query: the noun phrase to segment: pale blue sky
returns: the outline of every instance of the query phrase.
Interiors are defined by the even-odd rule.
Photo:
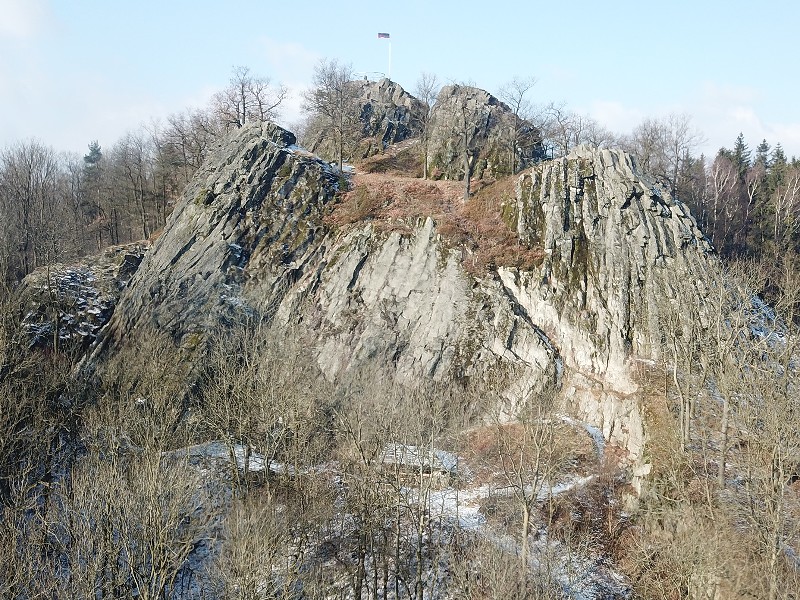
[[[287,84],[296,94],[284,111],[283,124],[291,125],[299,118],[299,91],[309,84],[315,63],[323,56],[351,64],[356,72],[387,72],[389,42],[376,38],[379,31],[391,33],[392,78],[411,91],[421,71],[433,72],[443,81],[470,81],[492,93],[515,75],[538,78],[530,98],[536,102],[563,101],[574,111],[589,115],[616,132],[627,132],[645,117],[685,111],[708,140],[702,149],[713,154],[720,145],[731,146],[740,130],[753,148],[765,137],[773,145],[780,140],[788,154],[800,155],[800,115],[796,103],[800,87],[796,57],[800,4],[786,0],[743,1],[673,0],[661,3],[622,0],[557,2],[496,0],[479,2],[440,0],[371,1],[261,0],[0,0],[0,148],[18,139],[36,138],[61,150],[83,152],[93,138],[106,147],[144,122],[193,106],[201,106],[227,82],[233,65],[248,65],[253,72]]]

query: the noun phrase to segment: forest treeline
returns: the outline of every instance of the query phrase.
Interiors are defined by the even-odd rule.
[[[243,67],[235,68],[227,88],[216,94],[208,106],[173,114],[163,122],[153,121],[128,133],[107,149],[92,140],[84,156],[60,153],[44,142],[31,139],[10,144],[0,150],[0,268],[6,281],[17,281],[40,266],[95,253],[108,246],[149,238],[162,228],[178,197],[217,139],[227,131],[250,120],[276,119],[288,89]],[[499,95],[515,113],[538,126],[549,155],[561,156],[580,143],[622,148],[636,156],[643,169],[656,177],[691,209],[703,231],[724,258],[779,256],[800,244],[796,214],[800,200],[800,163],[793,157],[788,159],[780,144],[761,141],[753,151],[741,133],[730,148],[720,148],[714,158],[696,154],[703,137],[686,114],[647,119],[626,136],[606,130],[591,119],[555,103],[532,104],[535,79],[516,79],[502,88]],[[322,61],[313,88],[306,96],[307,121],[326,119],[334,123],[349,111],[336,103],[358,104],[357,96],[336,93],[351,71],[335,61]],[[426,112],[416,119],[422,134],[438,92],[438,79],[423,73],[414,91]],[[330,134],[342,140],[349,132],[335,130]],[[324,158],[342,160],[340,146],[338,155]]]

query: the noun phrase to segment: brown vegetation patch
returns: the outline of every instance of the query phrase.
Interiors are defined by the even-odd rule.
[[[540,424],[507,423],[490,425],[473,428],[461,436],[458,445],[458,453],[466,458],[474,476],[473,483],[477,484],[492,483],[502,483],[504,475],[503,453],[511,453],[518,456],[534,452],[530,447],[531,429],[551,428],[554,446],[551,457],[559,464],[558,472],[571,472],[584,474],[599,467],[593,443],[585,432],[569,424],[555,420]]]
[[[542,519],[549,524],[548,531],[555,539],[574,547],[582,547],[585,553],[599,553],[617,559],[622,554],[624,543],[630,535],[631,520],[623,509],[622,495],[633,493],[621,473],[604,473],[586,485],[577,487],[564,494],[555,497],[541,507]]]
[[[343,226],[370,221],[380,231],[399,231],[409,234],[420,220],[429,217],[435,221],[438,232],[447,247],[461,251],[461,260],[465,270],[478,276],[499,267],[516,267],[530,270],[541,264],[544,254],[541,248],[530,247],[521,241],[516,233],[502,217],[503,205],[512,198],[515,179],[510,177],[502,180],[476,182],[477,191],[466,204],[463,200],[463,182],[425,180],[372,172],[356,174],[353,178],[351,190],[342,196],[325,221],[334,226]]]
[[[416,139],[389,146],[385,151],[384,151],[367,158],[357,165],[358,171],[369,174],[374,173],[399,176],[406,176],[410,175],[421,178],[423,171],[421,158]]]

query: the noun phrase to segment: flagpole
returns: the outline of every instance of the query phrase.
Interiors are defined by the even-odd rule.
[[[391,77],[391,67],[392,55],[391,38],[389,33],[383,32],[378,32],[378,39],[386,39],[388,43],[389,47],[388,54],[388,71],[386,76],[389,80]]]

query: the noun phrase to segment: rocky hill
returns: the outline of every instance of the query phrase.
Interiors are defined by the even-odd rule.
[[[184,362],[187,387],[204,367],[216,341],[228,330],[267,325],[278,348],[289,337],[302,340],[317,368],[332,383],[359,371],[386,372],[400,384],[470,382],[471,389],[492,391],[499,405],[481,410],[510,422],[533,401],[548,395],[557,398],[558,418],[590,433],[598,457],[611,456],[633,490],[640,493],[652,466],[648,450],[648,394],[639,375],[641,364],[662,360],[667,327],[709,322],[705,277],[720,266],[688,211],[638,169],[633,159],[622,152],[581,147],[561,159],[538,163],[502,184],[488,185],[466,203],[442,181],[419,186],[418,180],[396,176],[367,180],[365,192],[357,172],[348,183],[332,166],[296,146],[294,135],[272,124],[250,124],[224,141],[187,189],[164,230],[129,281],[83,368],[99,369],[125,348],[147,347],[156,334],[167,334]],[[527,254],[522,264],[500,255],[476,268],[469,231],[502,231],[514,241],[505,254]],[[593,597],[628,597],[614,574],[594,565],[577,578]],[[485,518],[469,498],[483,498],[483,488],[472,487],[452,514],[443,508],[443,516],[474,513],[482,528]],[[593,479],[575,474],[562,488],[568,491]],[[487,230],[487,214],[497,221]],[[190,563],[205,564],[193,554]]]
[[[13,549],[41,572],[24,580],[77,586],[63,572],[78,572],[88,556],[109,556],[84,582],[90,590],[114,571],[118,588],[142,591],[156,578],[138,576],[158,562],[164,579],[153,596],[222,598],[243,589],[280,596],[421,598],[482,597],[610,598],[671,597],[772,597],[797,569],[798,526],[797,349],[790,331],[797,296],[786,296],[787,319],[760,301],[756,287],[721,263],[688,210],[622,151],[581,146],[559,159],[543,160],[537,132],[491,95],[475,88],[448,85],[439,95],[427,130],[433,181],[415,177],[420,144],[413,124],[414,100],[392,82],[362,83],[361,134],[378,154],[343,171],[297,145],[295,135],[271,123],[249,123],[219,143],[187,188],[152,247],[116,248],[86,264],[36,273],[23,286],[27,330],[35,344],[88,349],[69,386],[45,386],[17,410],[17,387],[0,389],[14,428],[28,437],[16,447],[48,482],[28,488],[46,498],[41,537],[57,549]],[[52,406],[64,423],[15,415]],[[39,439],[58,454],[46,468],[38,464]],[[30,502],[17,512],[23,528],[34,526]],[[475,183],[464,199],[465,156]],[[21,462],[1,444],[9,472]],[[96,533],[97,510],[109,527]],[[74,530],[54,540],[70,518]],[[33,372],[26,358],[15,372]]]
[[[523,557],[526,578],[550,564],[544,579],[557,598],[629,598],[637,576],[657,590],[666,577],[649,568],[650,548],[698,545],[681,527],[686,514],[701,523],[706,505],[717,515],[755,505],[772,490],[794,510],[800,506],[785,489],[797,479],[790,396],[793,383],[778,389],[772,379],[794,375],[796,358],[783,324],[753,292],[727,272],[687,209],[622,151],[579,146],[563,157],[542,161],[537,134],[491,94],[461,85],[443,88],[431,115],[429,156],[435,180],[423,180],[400,154],[418,155],[413,100],[394,83],[362,83],[364,138],[380,145],[379,153],[343,172],[298,145],[293,134],[271,123],[250,123],[220,142],[184,193],[152,247],[117,248],[86,264],[36,273],[23,286],[27,330],[36,344],[86,353],[79,368],[92,399],[58,405],[106,409],[76,447],[111,446],[119,455],[134,456],[149,444],[156,465],[167,455],[179,468],[205,479],[206,504],[187,498],[197,529],[176,529],[190,537],[183,562],[170,567],[186,598],[198,593],[226,547],[224,523],[236,512],[238,489],[255,490],[288,511],[299,488],[323,498],[325,517],[296,517],[308,545],[296,571],[320,568],[330,583],[326,598],[367,581],[365,565],[383,555],[385,572],[441,590],[456,584],[453,536],[463,535],[471,551]],[[675,579],[696,587],[719,584],[714,570],[688,565]],[[770,421],[740,399],[743,389],[779,415]],[[475,184],[467,201],[462,198],[465,148]],[[289,532],[273,550],[282,561],[299,541]],[[141,431],[170,430],[157,444]],[[518,143],[510,154],[508,133],[513,127]],[[656,521],[636,514],[650,505]],[[797,540],[786,533],[786,557]],[[745,475],[762,488],[738,485]],[[776,464],[773,451],[787,447]]]
[[[510,416],[532,393],[556,386],[568,391],[567,409],[594,426],[629,452],[632,464],[642,461],[645,434],[633,370],[637,359],[659,358],[664,323],[676,309],[675,298],[691,296],[699,313],[704,305],[703,274],[717,263],[687,210],[637,169],[633,160],[621,152],[581,147],[563,159],[540,163],[519,176],[501,208],[505,225],[518,236],[520,246],[541,250],[538,266],[526,268],[500,266],[477,275],[464,267],[464,250],[441,234],[436,220],[423,214],[403,220],[407,227],[392,231],[380,219],[335,226],[325,218],[342,200],[339,177],[327,164],[295,147],[293,135],[273,125],[250,125],[229,138],[190,185],[164,231],[131,280],[95,352],[95,361],[121,344],[132,344],[149,330],[168,332],[179,348],[195,349],[218,328],[249,319],[266,319],[278,327],[300,329],[313,337],[318,365],[329,378],[374,361],[390,367],[400,380],[472,378],[485,381],[497,370],[513,373],[503,392]],[[686,317],[702,321],[702,313]]]

